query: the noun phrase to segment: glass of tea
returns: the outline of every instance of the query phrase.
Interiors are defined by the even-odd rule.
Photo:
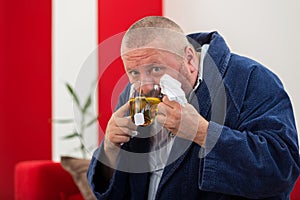
[[[143,126],[147,126],[151,124],[153,122],[157,112],[157,105],[161,102],[162,98],[161,90],[160,85],[154,82],[144,81],[138,81],[131,84],[130,95],[130,114],[132,121],[136,124],[134,125]]]

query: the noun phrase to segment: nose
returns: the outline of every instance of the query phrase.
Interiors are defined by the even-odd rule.
[[[151,92],[151,90],[152,92],[154,88],[153,85],[155,83],[151,82],[141,82],[140,88],[141,90],[141,94],[147,96],[149,96]]]
[[[139,82],[135,82],[134,87],[135,91],[135,95],[138,96],[155,97],[159,97],[161,92],[160,89],[159,85],[152,81],[150,82],[145,82],[137,81]]]
[[[146,72],[142,72],[140,75],[139,87],[140,87],[139,89],[141,93],[142,94],[146,96],[153,90],[153,86],[154,82],[153,77],[151,77],[150,73]]]
[[[141,72],[140,75],[140,81],[142,82],[146,82],[144,83],[149,82],[153,82],[153,78],[150,73],[146,71],[147,72]]]

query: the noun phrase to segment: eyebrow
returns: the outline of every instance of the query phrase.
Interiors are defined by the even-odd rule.
[[[158,67],[163,67],[164,65],[163,64],[155,63],[151,63],[149,64],[142,65],[140,66],[136,66],[132,68],[129,67],[127,71],[131,71],[135,70],[136,71],[140,71],[137,69],[141,68],[145,68]]]

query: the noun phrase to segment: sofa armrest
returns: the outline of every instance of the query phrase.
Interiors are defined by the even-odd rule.
[[[36,161],[23,161],[17,164],[15,168],[15,199],[18,200],[66,200],[74,196],[81,196],[80,192],[74,182],[70,174],[63,169],[60,163],[55,162],[47,160],[40,160]]]
[[[299,177],[296,182],[292,191],[290,195],[290,200],[299,200],[300,198],[300,177]]]

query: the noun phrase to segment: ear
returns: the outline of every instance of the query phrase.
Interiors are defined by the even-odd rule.
[[[198,70],[199,66],[199,58],[193,48],[189,46],[188,45],[185,49],[185,61],[187,65],[188,66],[191,73],[192,73]]]

